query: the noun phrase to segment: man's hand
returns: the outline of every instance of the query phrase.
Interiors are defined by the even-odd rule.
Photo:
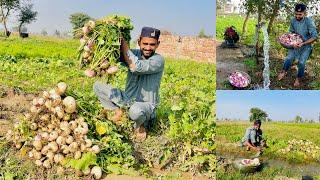
[[[298,48],[302,47],[304,44],[305,43],[296,43],[298,44],[294,44],[293,46],[295,49]]]
[[[257,151],[261,151],[261,147],[255,147],[253,148]]]
[[[297,48],[299,48],[305,45],[311,44],[315,41],[317,40],[315,38],[311,38],[309,39],[304,42],[296,44],[292,47]]]
[[[130,49],[129,48],[128,44],[122,36],[121,37],[121,45],[120,49],[122,54],[123,54],[124,60],[127,64],[130,70],[131,69],[135,69],[135,65],[129,57],[128,54],[127,54]]]

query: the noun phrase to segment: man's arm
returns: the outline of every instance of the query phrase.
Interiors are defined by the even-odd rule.
[[[122,38],[121,39],[121,45],[120,50],[123,56],[124,61],[125,61],[128,66],[130,70],[135,68],[135,65],[130,58],[129,59],[128,53],[130,50],[127,42]]]
[[[307,19],[309,20],[307,24],[308,28],[308,31],[311,36],[311,38],[304,42],[304,45],[313,43],[315,40],[316,42],[316,40],[318,36],[317,29],[313,20],[311,19]]]
[[[250,148],[258,151],[262,149],[261,148],[254,146],[255,145],[248,142],[250,141],[246,141],[245,144],[246,145],[250,147]]]
[[[260,151],[261,149],[261,148],[254,145],[256,142],[256,136],[257,134],[255,130],[251,130],[249,134],[250,139],[251,143],[250,144],[248,140],[246,143],[250,148],[251,148],[257,151]]]
[[[163,70],[164,66],[164,61],[162,57],[160,56],[153,56],[151,57],[147,60],[140,59],[135,55],[132,52],[129,48],[128,44],[127,43],[124,39],[122,39],[121,44],[121,51],[123,54],[124,59],[128,66],[131,72],[139,74],[150,74],[157,73]]]
[[[255,149],[256,147],[251,143],[249,142],[252,142],[251,135],[251,130],[249,127],[248,130],[247,128],[244,136],[243,139],[244,144],[250,147],[250,148]]]
[[[255,130],[251,130],[253,131],[250,131],[250,140],[253,145],[256,143],[256,136],[257,134]]]
[[[296,32],[294,31],[293,22],[293,18],[290,22],[289,32],[292,33]]]
[[[310,19],[308,19],[307,24],[308,32],[311,36],[312,37],[307,40],[301,43],[297,44],[297,46],[298,48],[303,46],[306,45],[310,44],[316,41],[316,40],[318,36],[317,30],[315,25],[314,21],[313,21]]]

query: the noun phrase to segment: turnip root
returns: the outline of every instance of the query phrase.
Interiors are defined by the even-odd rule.
[[[107,70],[106,72],[109,74],[113,74],[117,73],[119,69],[118,68],[117,66],[110,66]]]
[[[65,93],[67,88],[67,84],[63,82],[61,82],[57,84],[57,88],[56,93],[57,91],[58,95],[61,95]]]
[[[95,76],[96,76],[96,72],[94,70],[88,69],[86,70],[84,71],[86,72],[84,72],[86,76],[90,77],[91,78]]]
[[[100,149],[98,145],[94,145],[93,147],[92,145],[92,152],[96,154],[98,154],[100,151]]]
[[[76,102],[74,98],[70,96],[66,97],[63,101],[63,105],[65,106],[65,111],[68,113],[72,113],[76,111]]]
[[[100,179],[102,176],[102,171],[100,167],[99,166],[95,166],[91,169],[91,173],[95,179]]]

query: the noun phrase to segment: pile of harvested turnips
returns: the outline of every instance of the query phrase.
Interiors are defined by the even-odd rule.
[[[293,46],[299,43],[302,43],[303,41],[302,36],[298,34],[294,33],[287,33],[282,35],[281,35],[278,40],[281,45],[286,48],[293,48]]]
[[[25,119],[19,123],[21,124],[16,124],[13,130],[9,130],[5,138],[12,143],[19,150],[23,145],[32,147],[32,150],[28,153],[29,158],[32,158],[37,166],[42,166],[49,169],[54,165],[65,165],[65,159],[80,159],[83,154],[87,152],[91,152],[97,154],[101,151],[99,145],[94,145],[94,141],[87,137],[88,130],[88,125],[85,121],[84,118],[77,115],[76,101],[72,96],[64,96],[68,85],[63,82],[59,82],[55,88],[48,91],[43,91],[43,94],[39,97],[33,99],[29,114],[25,114]],[[86,175],[91,174],[97,179],[101,178],[102,172],[100,167],[96,166],[91,169],[87,169],[82,172]],[[32,139],[26,139],[24,134],[30,132]]]
[[[301,140],[293,139],[288,141],[288,145],[286,148],[282,149],[279,150],[280,153],[286,154],[290,152],[299,152],[305,154],[306,157],[311,157],[316,159],[320,159],[320,147],[315,144],[312,142],[308,140]]]
[[[119,71],[120,48],[122,36],[127,42],[130,42],[130,31],[133,27],[128,17],[122,16],[113,15],[94,21],[90,20],[90,21],[86,23],[84,27],[78,30],[78,36],[81,37],[80,42],[80,46],[78,50],[78,58],[80,62],[80,67],[85,69],[85,75],[89,77],[108,77],[115,74]]]

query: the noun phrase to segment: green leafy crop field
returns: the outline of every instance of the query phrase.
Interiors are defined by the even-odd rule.
[[[77,101],[79,114],[84,116],[89,126],[89,136],[103,144],[100,154],[97,154],[97,158],[89,158],[94,161],[107,173],[143,175],[151,176],[149,172],[153,161],[147,157],[142,163],[135,155],[136,150],[129,131],[131,123],[118,127],[107,120],[100,120],[104,127],[109,127],[110,133],[108,142],[101,136],[96,135],[97,124],[95,118],[101,109],[101,105],[93,92],[93,83],[97,80],[85,76],[83,70],[80,70],[76,55],[79,41],[70,39],[59,39],[48,37],[35,37],[23,39],[14,36],[7,39],[0,39],[0,74],[1,90],[13,90],[18,93],[29,94],[36,96],[44,90],[54,87],[57,83],[62,81],[68,84],[68,94],[73,95]],[[152,148],[145,151],[150,154],[153,146],[159,145],[157,141],[153,144],[147,144],[158,137],[165,137],[169,142],[160,146],[166,152],[159,155],[159,164],[164,167],[170,164],[182,171],[188,171],[212,176],[216,166],[216,159],[213,153],[215,149],[214,135],[215,131],[214,111],[215,95],[215,64],[165,58],[165,69],[160,89],[161,103],[157,110],[157,121],[145,143],[140,145]],[[29,148],[27,143],[18,151],[0,135],[0,163],[0,177],[14,177],[19,179],[30,175],[34,175],[46,178],[56,178],[54,169],[47,175],[44,170],[38,171],[34,164],[26,157],[18,158],[15,154],[21,154],[22,149]],[[117,87],[124,89],[126,73],[122,73],[111,83]],[[197,152],[193,149],[204,149],[210,153]],[[5,119],[11,122],[17,121],[9,118]],[[5,97],[7,93],[3,92],[0,97]]]

